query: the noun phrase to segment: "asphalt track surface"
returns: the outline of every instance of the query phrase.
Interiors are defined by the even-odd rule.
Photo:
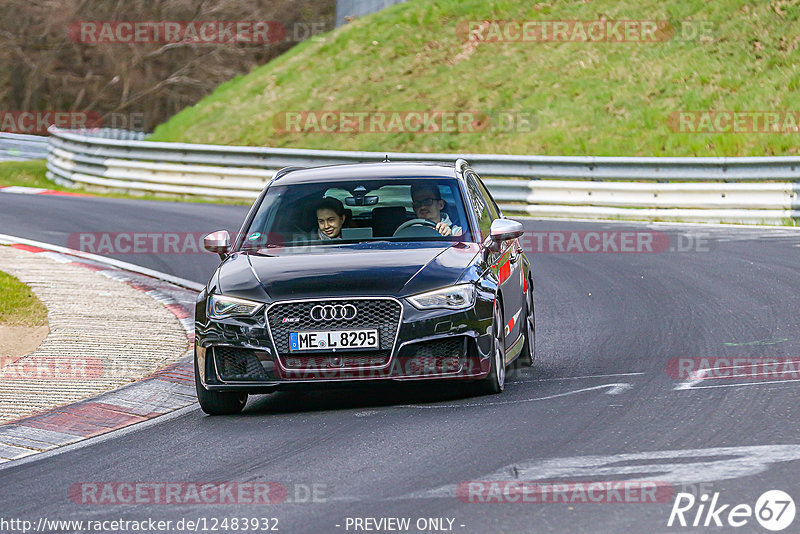
[[[713,528],[667,526],[675,496],[659,503],[478,503],[458,498],[455,489],[467,481],[516,480],[559,482],[639,480],[664,481],[678,491],[719,494],[719,504],[754,504],[764,491],[778,489],[800,499],[800,426],[797,415],[800,381],[756,378],[695,381],[674,378],[666,371],[670,359],[692,357],[790,357],[800,355],[800,232],[787,230],[524,220],[527,231],[664,231],[673,243],[691,250],[653,253],[533,253],[538,347],[534,366],[511,377],[503,395],[476,398],[457,386],[431,385],[283,393],[251,398],[242,416],[206,418],[197,407],[57,453],[0,468],[0,519],[159,520],[277,517],[279,532],[354,532],[352,518],[409,517],[413,533],[419,518],[451,518],[453,532],[615,532],[732,531],[729,525]],[[73,232],[204,232],[222,228],[237,229],[246,212],[243,207],[0,194],[0,232],[65,246]],[[269,505],[237,504],[78,504],[69,498],[70,487],[85,482],[226,482],[279,482],[288,489],[290,502]],[[213,254],[119,255],[113,257],[203,283],[217,264]],[[752,517],[736,532],[768,532]],[[317,502],[301,502],[311,484],[317,484]],[[689,523],[696,517],[697,505],[685,514]],[[799,517],[786,532],[798,530]]]

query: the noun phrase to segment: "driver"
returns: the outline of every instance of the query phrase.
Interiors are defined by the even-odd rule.
[[[446,203],[441,197],[438,187],[434,184],[413,184],[411,188],[412,206],[417,217],[423,219],[436,223],[436,230],[443,236],[458,236],[462,235],[462,227],[453,224],[448,215],[444,210]]]
[[[338,199],[330,197],[324,197],[321,201],[317,203],[315,208],[318,227],[318,238],[322,240],[341,239],[341,233],[346,217],[344,206]]]

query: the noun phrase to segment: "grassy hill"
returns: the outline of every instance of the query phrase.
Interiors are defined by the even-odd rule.
[[[153,140],[285,147],[436,152],[492,152],[513,154],[734,156],[790,155],[800,153],[800,133],[675,133],[669,123],[677,112],[689,110],[800,112],[797,63],[800,58],[800,8],[795,0],[613,0],[528,2],[524,0],[414,0],[356,20],[314,42],[306,42],[248,74],[221,85],[214,93],[156,128]],[[455,133],[329,133],[276,131],[275,115],[310,110],[378,111],[471,110],[494,116],[504,111],[535,116],[533,128]],[[459,23],[476,20],[599,20],[668,20],[676,31],[671,38],[656,42],[468,42],[458,33]],[[706,31],[704,40],[689,36],[700,24]]]

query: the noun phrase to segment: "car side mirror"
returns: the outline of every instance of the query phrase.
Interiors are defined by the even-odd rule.
[[[227,230],[222,230],[213,232],[205,236],[203,240],[203,245],[206,250],[210,252],[217,253],[220,257],[220,259],[224,259],[230,250],[231,249],[230,242],[230,236]]]
[[[520,222],[507,219],[497,219],[492,222],[490,229],[490,237],[493,242],[499,244],[499,243],[507,240],[516,239],[522,236],[524,232],[523,226]]]

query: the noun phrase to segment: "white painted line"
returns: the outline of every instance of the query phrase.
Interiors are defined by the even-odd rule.
[[[615,373],[611,374],[589,375],[570,377],[554,378],[536,379],[512,381],[508,381],[507,384],[518,383],[542,382],[553,381],[560,381],[573,380],[597,378],[603,378],[627,376],[635,376],[644,375],[644,372],[631,372],[629,373]]]
[[[800,380],[794,379],[786,379],[784,380],[777,380],[753,382],[742,383],[726,384],[722,384],[703,386],[697,386],[682,388],[680,389],[689,389],[693,390],[704,389],[718,388],[733,387],[750,386],[755,385],[778,384],[778,383],[785,384],[795,383],[796,384],[800,384]],[[677,386],[675,389],[678,390]]]
[[[689,381],[683,382],[675,386],[672,390],[706,389],[724,387],[735,387],[749,385],[754,385],[798,381],[798,378],[789,378],[777,380],[754,382],[717,385],[707,386],[696,386],[698,383],[709,380],[734,380],[738,378],[744,379],[759,376],[764,376],[776,374],[773,372],[750,373],[745,376],[707,376],[712,369],[702,369],[695,373]],[[713,370],[722,370],[726,369],[731,370],[758,366],[758,362],[749,364],[714,367]],[[791,360],[788,362],[800,365],[800,360]]]
[[[759,372],[755,373],[749,373],[745,376],[716,376],[706,377],[705,380],[712,380],[733,379],[740,378],[744,379],[747,378],[751,378],[761,376],[770,376],[776,374],[775,372]],[[781,381],[798,380],[798,378],[786,378],[779,380]],[[800,362],[794,361],[791,363],[800,363]],[[721,367],[717,369],[725,369]],[[735,367],[731,367],[732,370]]]
[[[30,195],[39,194],[48,191],[48,189],[42,188],[36,188],[20,186],[7,186],[2,189],[2,193],[25,194],[32,194]]]
[[[702,369],[697,372],[693,373],[692,378],[689,380],[676,385],[672,390],[684,390],[693,389],[694,385],[704,380],[707,373],[709,369]]]
[[[607,388],[610,389],[605,393],[611,395],[616,395],[632,389],[633,385],[628,383],[613,383],[584,388],[579,389],[543,397],[493,402],[460,404],[419,405],[399,405],[394,408],[437,409],[442,408],[456,408],[486,406],[518,404],[539,401],[548,400],[585,392],[594,391]]]
[[[557,458],[536,458],[507,465],[494,472],[471,478],[476,481],[560,481],[596,479],[623,481],[638,481],[649,478],[672,485],[681,484],[685,485],[736,479],[757,475],[771,469],[776,469],[775,464],[800,461],[800,444],[771,444],[770,445],[653,451],[607,455],[578,456]],[[458,484],[448,484],[439,487],[392,498],[395,499],[446,498],[457,497]]]
[[[126,262],[98,255],[79,251],[65,247],[14,236],[4,234],[0,234],[0,244],[21,244],[36,247],[77,257],[105,264],[122,269],[169,282],[173,284],[200,292],[205,286],[201,284],[189,280],[146,268]]]

